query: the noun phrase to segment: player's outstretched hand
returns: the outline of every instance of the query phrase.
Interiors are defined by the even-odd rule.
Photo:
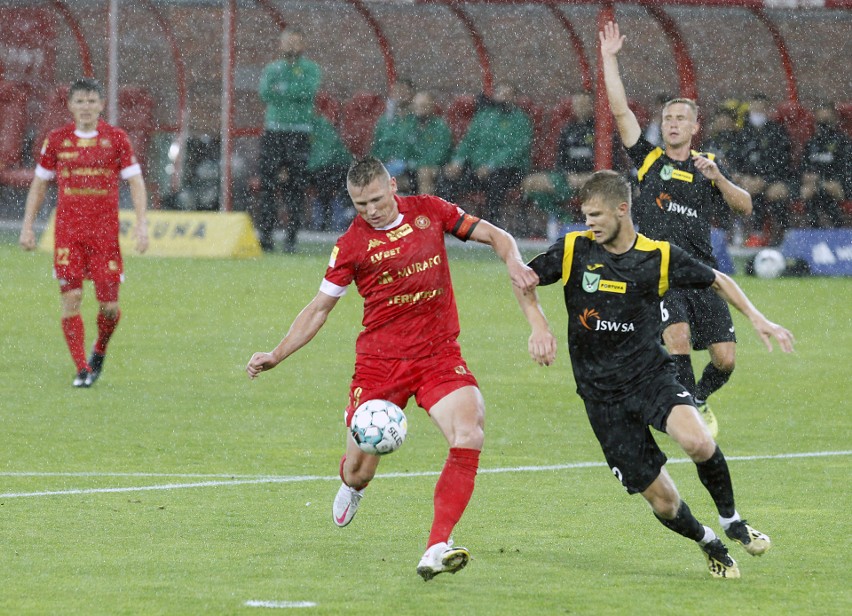
[[[770,353],[773,349],[772,340],[774,337],[782,351],[788,353],[793,351],[794,336],[790,331],[783,327],[764,318],[753,323],[754,327],[766,346]]]
[[[246,371],[250,379],[255,379],[261,372],[269,370],[275,367],[277,363],[272,353],[260,352],[253,354],[246,367]]]
[[[554,364],[557,350],[557,342],[555,336],[548,329],[543,331],[534,331],[530,336],[528,343],[529,354],[534,361],[540,365],[547,366]]]
[[[626,37],[620,34],[619,28],[617,23],[610,21],[605,24],[603,30],[599,32],[600,46],[602,55],[610,55],[614,56],[618,54],[622,48],[623,43]]]

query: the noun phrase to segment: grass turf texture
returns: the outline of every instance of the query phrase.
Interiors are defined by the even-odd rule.
[[[122,289],[123,320],[112,341],[102,379],[90,390],[71,389],[73,367],[61,337],[57,291],[48,254],[25,254],[12,244],[0,244],[2,263],[0,389],[4,441],[0,456],[0,614],[229,614],[258,612],[245,602],[315,602],[307,613],[492,614],[843,614],[852,612],[849,584],[849,456],[730,461],[740,512],[774,540],[773,551],[758,560],[731,546],[744,578],[732,581],[711,580],[698,547],[662,528],[639,496],[628,498],[605,466],[574,388],[564,341],[565,315],[557,285],[539,292],[561,345],[556,367],[533,366],[526,353],[527,327],[513,299],[503,265],[485,250],[452,250],[453,273],[461,317],[463,350],[487,401],[487,438],[476,493],[454,536],[475,558],[463,572],[424,583],[414,572],[428,533],[435,475],[379,478],[370,486],[358,517],[345,530],[334,527],[329,516],[343,440],[341,420],[360,320],[361,300],[350,290],[314,342],[275,370],[250,383],[242,370],[252,351],[272,349],[303,305],[314,295],[325,267],[327,248],[247,262],[127,258],[127,282]],[[819,279],[765,281],[738,279],[764,313],[793,330],[798,340],[796,355],[768,354],[739,313],[738,369],[730,383],[711,401],[721,424],[720,445],[729,457],[849,450],[848,387],[852,337],[852,281]],[[438,473],[447,452],[440,435],[414,403],[408,405],[409,438],[401,450],[383,460],[380,473]],[[698,518],[718,530],[717,516],[690,463],[672,463],[668,468]],[[206,483],[205,487],[33,496],[11,494]],[[83,294],[88,349],[94,339],[95,300],[88,282]],[[494,473],[490,469],[594,463],[586,467]],[[685,457],[663,434],[657,436],[672,459]],[[266,476],[316,479],[242,483]]]

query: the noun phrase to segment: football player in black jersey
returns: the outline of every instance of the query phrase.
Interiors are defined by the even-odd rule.
[[[660,344],[658,302],[669,288],[709,288],[744,313],[771,352],[774,338],[785,353],[793,350],[793,338],[788,330],[767,320],[751,303],[733,279],[709,267],[669,242],[652,240],[636,232],[631,218],[630,187],[626,179],[613,171],[597,171],[578,194],[589,231],[569,233],[528,264],[538,274],[541,286],[561,282],[568,315],[569,351],[577,389],[610,468],[629,493],[641,493],[664,526],[697,542],[705,553],[711,575],[718,577],[739,577],[739,568],[713,530],[701,524],[682,500],[665,467],[666,458],[648,428],[667,433],[695,463],[699,478],[715,502],[724,533],[752,555],[761,555],[770,548],[770,538],[747,524],[736,510],[732,483],[726,460],[699,415],[689,392],[677,380],[672,360]],[[556,343],[535,292],[515,291],[532,331],[528,344],[531,357],[543,366],[552,364],[556,356]]]
[[[619,72],[617,57],[625,39],[620,33],[617,23],[609,22],[599,34],[604,78],[609,102],[621,139],[638,170],[640,192],[635,209],[635,220],[640,231],[649,238],[672,242],[712,268],[717,264],[712,252],[710,220],[719,207],[728,207],[740,215],[751,215],[752,201],[749,193],[731,181],[717,163],[712,153],[702,153],[691,149],[691,140],[698,130],[698,108],[692,99],[674,98],[664,106],[662,114],[662,146],[654,146],[643,137],[639,123],[628,105],[625,91]],[[680,382],[693,394],[699,409],[714,438],[718,432],[718,424],[706,401],[709,396],[727,382],[735,366],[735,334],[728,306],[709,290],[679,290],[668,294],[661,303],[663,339],[675,362]],[[690,354],[694,350],[709,350],[710,360],[696,385]]]

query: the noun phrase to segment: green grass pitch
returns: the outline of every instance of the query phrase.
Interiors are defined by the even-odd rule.
[[[314,342],[276,369],[251,383],[242,369],[253,351],[270,349],[280,340],[296,313],[317,292],[329,247],[312,247],[303,254],[239,262],[127,257],[121,324],[112,341],[102,379],[90,391],[71,388],[73,369],[59,329],[59,300],[48,254],[25,254],[10,242],[0,245],[0,331],[4,347],[0,361],[0,614],[253,614],[275,607],[313,614],[852,614],[850,546],[850,368],[852,357],[852,279],[737,280],[768,317],[789,327],[797,337],[796,354],[768,353],[739,313],[738,371],[713,400],[742,515],[773,538],[773,551],[758,559],[731,545],[744,577],[739,580],[711,580],[698,548],[661,527],[640,497],[628,497],[605,466],[574,388],[564,338],[566,320],[558,286],[540,292],[561,348],[555,367],[535,367],[526,354],[527,327],[513,298],[504,267],[489,251],[452,249],[453,273],[462,324],[462,348],[487,400],[486,444],[474,498],[454,537],[474,555],[465,571],[425,583],[414,573],[431,524],[431,493],[447,449],[424,413],[409,403],[409,438],[400,451],[384,459],[372,484],[351,526],[335,528],[329,514],[344,437],[341,421],[360,323],[361,298],[351,289]],[[718,529],[715,510],[683,454],[660,434],[675,482],[699,519]],[[95,305],[93,288],[83,291],[88,349],[93,341]]]

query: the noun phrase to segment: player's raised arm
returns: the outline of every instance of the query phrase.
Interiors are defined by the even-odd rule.
[[[628,148],[636,144],[641,135],[641,128],[635,115],[629,107],[625,90],[619,71],[617,55],[621,50],[626,37],[620,34],[618,24],[614,22],[607,22],[603,30],[599,32],[600,47],[605,85],[610,108],[615,119],[622,142]]]
[[[747,317],[765,344],[769,352],[773,351],[772,341],[773,337],[784,352],[792,352],[794,339],[792,333],[785,328],[768,320],[751,302],[736,282],[728,276],[715,270],[716,278],[712,286],[715,292]]]
[[[516,242],[513,236],[505,231],[484,220],[480,220],[471,234],[469,239],[491,246],[494,251],[506,264],[513,286],[525,291],[534,290],[538,282],[538,277],[535,272],[524,263]]]
[[[262,352],[254,353],[246,367],[246,372],[251,379],[255,378],[262,372],[272,369],[289,356],[310,342],[327,320],[328,315],[335,306],[339,298],[328,295],[320,290],[314,298],[297,316],[292,323],[288,332],[278,345],[270,352]]]

